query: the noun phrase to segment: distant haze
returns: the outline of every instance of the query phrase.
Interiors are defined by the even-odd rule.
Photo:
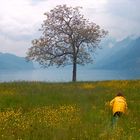
[[[78,74],[77,72],[78,77],[77,77],[79,81],[83,81],[110,80],[115,80],[136,79],[140,79],[140,54],[139,56],[140,48],[140,37],[135,39],[130,37],[127,37],[121,41],[117,41],[117,42],[113,39],[108,38],[103,41],[101,45],[105,46],[104,47],[103,49],[98,49],[93,57],[95,63],[84,66],[78,66]],[[7,81],[7,82],[16,80],[17,81],[21,80],[34,81],[41,81],[58,82],[71,81],[71,73],[72,67],[68,66],[64,68],[59,68],[53,67],[46,69],[40,69],[40,67],[36,62],[35,64],[31,62],[29,63],[26,62],[25,58],[16,56],[12,54],[6,53],[0,53],[0,82],[2,82]],[[107,46],[111,43],[112,43],[112,47],[110,48]]]
[[[4,0],[0,0],[0,37],[0,52],[6,52],[15,54],[19,56],[25,56],[28,48],[31,47],[31,40],[40,36],[40,32],[38,30],[41,26],[44,19],[44,13],[55,7],[56,5],[65,4],[72,6],[82,6],[83,10],[82,11],[85,17],[98,24],[104,29],[109,31],[109,36],[119,40],[131,35],[138,36],[140,35],[140,14],[139,10],[140,2],[139,0],[56,0]],[[113,46],[109,45],[110,49]]]

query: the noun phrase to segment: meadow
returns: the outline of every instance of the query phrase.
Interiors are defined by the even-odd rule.
[[[121,81],[83,82],[70,83],[72,82],[64,83],[56,83],[34,82],[18,82],[0,83],[0,140],[97,140],[140,140],[140,80],[123,80]],[[108,104],[109,102],[119,91],[122,91],[127,100],[128,106],[127,114],[122,116],[114,127],[111,126],[112,113]]]

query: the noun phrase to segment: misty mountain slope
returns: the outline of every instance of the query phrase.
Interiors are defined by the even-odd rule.
[[[23,57],[19,57],[12,54],[6,53],[0,53],[0,69],[17,70],[15,69],[20,70],[33,69],[34,67],[32,62],[26,62],[25,58]]]
[[[97,63],[96,68],[109,69],[132,69],[130,70],[136,69],[140,69],[140,38],[134,39],[134,40],[127,38],[125,39],[120,42],[116,43],[114,47],[110,48],[111,50],[109,54],[108,52],[108,55]]]
[[[110,48],[116,44],[116,40],[114,38],[108,37],[106,38],[105,38],[101,41],[99,45],[101,47],[95,50],[97,51],[95,51],[93,59],[95,63],[101,60],[102,62],[102,59],[106,58],[106,57],[111,51],[111,49]]]

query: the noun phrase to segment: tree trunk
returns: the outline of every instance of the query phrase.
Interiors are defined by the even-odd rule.
[[[72,81],[75,82],[76,82],[76,76],[77,68],[76,57],[73,62],[73,70]]]

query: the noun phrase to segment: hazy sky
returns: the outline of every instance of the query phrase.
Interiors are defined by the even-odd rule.
[[[140,0],[0,0],[0,52],[6,52],[13,53],[20,56],[25,56],[28,48],[31,47],[31,40],[39,37],[40,32],[38,30],[41,26],[44,19],[43,13],[47,12],[53,8],[57,5],[63,4],[67,4],[69,6],[82,6],[83,10],[82,11],[85,17],[98,24],[104,29],[109,31],[109,36],[120,40],[128,36],[133,35],[140,36],[140,14],[139,10],[140,6]]]

